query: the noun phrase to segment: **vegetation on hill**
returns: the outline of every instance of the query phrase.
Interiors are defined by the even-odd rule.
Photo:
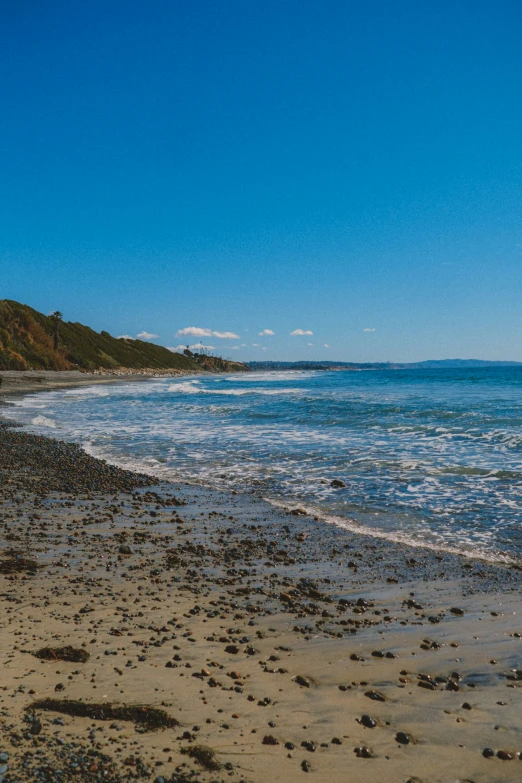
[[[139,340],[112,337],[106,330],[99,333],[82,324],[63,321],[59,310],[48,317],[26,305],[9,300],[0,300],[0,370],[95,370],[136,369],[181,370],[190,372],[207,371],[222,372],[249,371],[245,365],[210,356],[188,356],[173,352],[164,347]]]

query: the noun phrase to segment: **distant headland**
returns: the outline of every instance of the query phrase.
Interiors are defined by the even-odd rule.
[[[292,362],[286,361],[254,361],[245,363],[251,370],[258,371],[283,370],[356,370],[415,369],[465,369],[495,367],[512,367],[522,366],[522,362],[512,361],[493,361],[473,359],[446,359],[442,360],[429,360],[411,363],[386,362],[380,363],[363,363],[332,361],[313,361],[309,360]]]

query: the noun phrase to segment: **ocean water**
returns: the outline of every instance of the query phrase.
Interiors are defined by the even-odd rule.
[[[25,424],[32,431],[82,443],[89,452],[123,466],[142,470],[164,478],[195,481],[216,487],[258,492],[265,498],[288,507],[306,507],[330,523],[409,543],[471,554],[494,560],[521,561],[522,553],[522,368],[314,372],[269,372],[240,375],[151,380],[40,393],[22,398],[4,414]],[[333,489],[329,483],[336,477],[346,482],[346,489]]]

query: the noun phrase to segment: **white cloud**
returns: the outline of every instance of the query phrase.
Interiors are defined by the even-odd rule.
[[[233,332],[229,331],[221,332],[217,331],[213,331],[212,336],[223,339],[239,339],[239,335]]]
[[[212,330],[207,328],[193,327],[188,327],[178,330],[177,335],[179,337],[183,336],[208,337],[213,336],[222,339],[238,339],[240,336],[230,331],[221,332]]]
[[[274,331],[270,329],[263,329],[262,331],[258,333],[260,337],[261,336],[266,336],[264,335],[274,336]]]
[[[313,346],[313,343],[310,342],[306,344],[309,346]]]
[[[364,328],[363,331],[366,332],[374,332],[377,330],[374,328]]]
[[[239,350],[239,346],[232,346],[231,345],[230,350]]]
[[[330,345],[326,343],[324,343],[324,347],[326,348],[330,348]]]
[[[247,347],[247,344],[241,344],[240,347]]]
[[[178,329],[177,336],[184,336],[186,335],[202,337],[205,336],[212,336],[212,330],[208,329],[201,328],[195,327],[187,327],[179,330]]]
[[[296,329],[289,334],[292,336],[296,336],[313,335],[313,332],[309,330],[297,329]]]
[[[154,339],[159,337],[159,335],[143,331],[137,335],[137,339],[146,340]]]
[[[117,338],[118,339],[132,340],[135,339],[135,338],[129,335],[122,335]]]

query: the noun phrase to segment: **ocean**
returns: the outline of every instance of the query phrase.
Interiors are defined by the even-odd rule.
[[[215,487],[257,492],[276,505],[304,508],[332,524],[415,545],[468,554],[498,561],[521,562],[522,528],[522,369],[516,368],[469,369],[272,372],[163,379],[44,392],[26,396],[1,412],[37,433],[82,443],[87,452],[119,465],[151,473],[163,479],[197,482]],[[341,479],[347,486],[338,490],[331,486],[332,479]]]

